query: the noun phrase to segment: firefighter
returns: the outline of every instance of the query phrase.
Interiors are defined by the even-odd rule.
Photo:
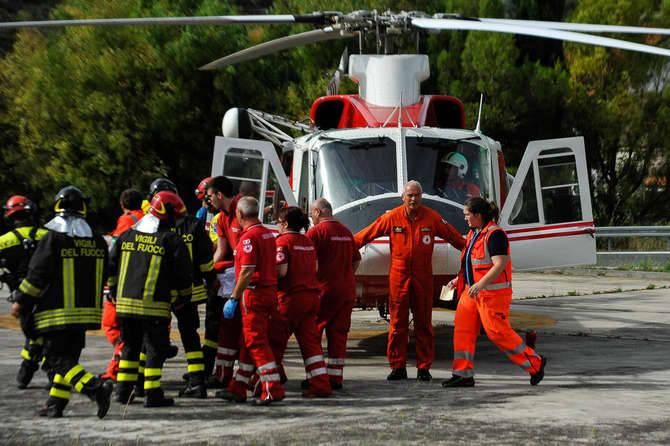
[[[97,416],[102,419],[109,409],[113,383],[99,378],[88,372],[79,363],[80,354],[85,345],[85,334],[88,329],[99,329],[102,312],[102,296],[108,258],[106,244],[103,238],[92,231],[85,218],[89,199],[75,186],[66,186],[56,195],[54,209],[57,216],[44,226],[50,230],[39,243],[30,261],[27,275],[15,292],[12,313],[15,317],[21,315],[22,326],[29,337],[43,336],[46,361],[54,374],[53,383],[45,406],[39,410],[38,415],[56,418],[61,417],[70,397],[70,391],[72,387],[97,403]]]
[[[209,303],[209,296],[215,296],[219,286],[214,269],[212,257],[213,247],[205,231],[202,221],[188,214],[183,206],[179,211],[174,228],[177,233],[182,236],[192,260],[192,274],[193,282],[191,300],[175,311],[179,330],[187,361],[187,372],[184,376],[187,382],[184,388],[179,392],[179,396],[201,398],[207,398],[206,385],[206,378],[213,370],[216,351],[218,330],[213,334],[205,332],[205,348],[201,348],[199,336],[197,332],[200,323],[197,305],[204,303]],[[169,180],[162,177],[154,181],[150,187],[150,194],[154,195],[160,191],[168,191],[177,194],[176,184]],[[216,318],[220,320],[220,309]]]
[[[121,235],[113,247],[110,256],[110,277],[108,283],[111,294],[116,302],[117,318],[121,327],[121,339],[124,344],[117,379],[117,400],[125,405],[135,397],[133,392],[138,376],[140,365],[140,353],[143,347],[146,351],[143,386],[145,398],[144,407],[160,407],[174,405],[173,399],[165,397],[160,385],[163,364],[169,349],[169,324],[171,317],[171,309],[177,313],[190,302],[192,286],[192,267],[188,250],[181,237],[174,231],[175,221],[180,213],[186,212],[184,203],[176,194],[168,191],[161,191],[154,194],[147,214],[138,223]]]
[[[237,202],[236,217],[243,229],[234,252],[235,260],[236,285],[230,298],[224,306],[224,316],[232,319],[239,300],[241,300],[243,336],[244,341],[241,345],[239,357],[239,367],[227,390],[217,392],[217,396],[230,401],[241,402],[246,401],[248,381],[255,368],[259,371],[261,387],[261,396],[255,403],[263,406],[284,399],[285,393],[280,381],[279,369],[269,344],[268,327],[270,319],[280,317],[277,308],[277,286],[276,247],[273,233],[263,225],[258,218],[258,201],[252,197],[243,197]]]
[[[235,215],[237,202],[240,197],[234,195],[232,182],[223,176],[217,176],[208,183],[207,197],[214,208],[220,211],[216,216],[215,228],[217,244],[214,259],[216,265],[225,265],[224,269],[219,273],[219,279],[222,284],[220,306],[217,314],[220,315],[225,301],[229,298],[234,286],[234,266],[229,262],[233,260],[233,250],[236,245],[240,232],[240,227]],[[221,318],[217,340],[218,349],[216,357],[217,371],[216,379],[219,387],[227,388],[232,378],[234,363],[239,354],[240,337],[242,330],[241,314],[238,308],[231,319]]]
[[[305,234],[315,246],[318,262],[317,276],[320,290],[320,307],[317,317],[317,323],[320,333],[326,332],[328,351],[327,370],[331,386],[335,390],[341,389],[343,384],[343,370],[345,362],[347,338],[351,323],[351,316],[356,294],[354,274],[360,263],[361,257],[350,230],[333,218],[331,204],[326,200],[321,198],[314,201],[310,207],[310,213],[314,226]],[[308,387],[308,382],[303,380],[303,387]]]
[[[329,396],[332,392],[321,345],[321,335],[317,327],[316,320],[320,304],[319,286],[316,273],[317,267],[316,251],[311,240],[299,232],[303,229],[309,230],[309,219],[299,207],[290,207],[279,210],[277,223],[280,236],[276,239],[277,248],[276,259],[279,282],[278,289],[279,311],[282,317],[281,322],[284,326],[279,329],[273,328],[274,336],[278,341],[278,347],[272,350],[278,352],[277,363],[281,362],[289,337],[294,333],[299,345],[303,358],[309,388],[303,392],[303,396],[309,398]]]
[[[403,204],[379,217],[376,221],[355,235],[358,248],[381,236],[389,236],[391,256],[391,262],[389,276],[389,304],[390,326],[387,353],[391,371],[387,380],[398,380],[407,379],[406,363],[409,334],[409,309],[413,315],[417,358],[417,380],[430,381],[432,377],[429,371],[434,359],[434,339],[432,325],[433,284],[432,265],[432,256],[435,237],[440,237],[459,250],[464,246],[464,240],[458,231],[431,209],[421,205],[422,187],[417,181],[409,181],[405,186],[402,196]]]
[[[114,347],[114,352],[105,372],[100,378],[116,380],[123,343],[121,342],[120,333],[120,327],[116,319],[116,308],[114,302],[109,298],[105,298],[104,305],[102,323],[102,329],[107,339]],[[111,234],[112,238],[112,243],[124,232],[140,220],[145,215],[141,208],[142,202],[142,196],[140,192],[134,189],[128,189],[123,191],[120,197],[120,204],[123,214],[118,218],[116,227]],[[109,296],[108,291],[104,295]]]
[[[32,201],[22,195],[16,195],[9,198],[3,207],[5,221],[12,227],[10,231],[0,237],[0,267],[6,268],[9,272],[0,276],[0,282],[4,282],[8,285],[10,292],[15,291],[26,275],[30,258],[35,250],[37,243],[46,233],[45,229],[39,228],[36,221],[37,207]],[[26,338],[23,349],[21,353],[22,361],[16,378],[19,389],[26,389],[43,358],[43,339],[39,337],[35,339]]]
[[[496,224],[499,212],[495,204],[481,197],[469,198],[465,203],[463,213],[470,230],[467,236],[466,245],[461,254],[461,267],[458,277],[450,282],[449,287],[454,288],[458,282],[458,289],[463,291],[456,311],[454,335],[454,354],[452,378],[441,383],[443,387],[471,387],[475,385],[474,376],[474,359],[476,339],[483,325],[488,336],[495,345],[507,354],[508,358],[530,374],[530,385],[537,385],[543,378],[547,359],[537,354],[512,328],[509,321],[509,314],[512,295],[512,280],[509,242],[505,232]]]

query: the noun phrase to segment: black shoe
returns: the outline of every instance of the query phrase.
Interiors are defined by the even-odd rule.
[[[19,389],[26,389],[33,377],[35,372],[40,366],[24,359],[22,362],[16,378],[17,380],[17,385]]]
[[[131,391],[129,392],[125,392],[127,391],[121,392],[117,391],[115,399],[117,402],[124,405],[132,403],[135,398],[137,395]]]
[[[188,371],[186,374],[185,372],[182,376],[183,381],[189,382],[190,380],[190,374]]]
[[[176,356],[177,356],[179,350],[177,346],[171,344],[168,348],[165,353],[166,357],[166,359],[170,359],[175,357]]]
[[[432,380],[432,376],[429,371],[429,369],[418,369],[417,374],[417,381],[421,381],[428,382]]]
[[[242,397],[234,394],[227,390],[228,389],[222,389],[224,390],[217,391],[215,395],[218,398],[224,399],[224,400],[233,402],[240,403],[246,402],[246,397]]]
[[[310,385],[309,381],[306,379],[302,381],[301,382],[301,389],[305,390],[309,389]],[[331,382],[331,386],[332,388],[332,384]]]
[[[207,398],[207,393],[206,386],[203,384],[193,385],[189,384],[183,389],[179,391],[179,397],[187,397],[205,399]]]
[[[341,383],[336,383],[330,382],[332,390],[341,390],[343,388],[343,384]]]
[[[147,391],[145,397],[144,406],[149,408],[154,407],[168,407],[174,405],[174,399],[165,397],[162,389],[152,389]]]
[[[404,380],[408,379],[406,368],[393,368],[391,372],[387,377],[387,380],[391,381],[398,380]]]
[[[212,375],[207,380],[207,381],[206,385],[208,389],[219,389],[226,388],[229,386],[218,380],[216,376]]]
[[[38,416],[44,417],[55,418],[61,418],[63,415],[63,410],[54,405],[47,405],[37,411]]]
[[[447,388],[456,387],[474,387],[475,381],[473,377],[466,377],[454,375],[450,379],[441,383],[443,387]]]
[[[113,382],[109,380],[105,380],[97,390],[95,396],[95,400],[98,407],[97,414],[98,418],[102,419],[107,413],[110,407],[111,399],[111,395],[113,391],[114,386]]]
[[[540,383],[544,377],[544,371],[548,358],[544,357],[541,358],[541,363],[540,368],[538,372],[530,376],[530,383],[533,387],[534,386]]]

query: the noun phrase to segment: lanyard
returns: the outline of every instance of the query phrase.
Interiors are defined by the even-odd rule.
[[[479,235],[480,235],[481,231],[476,231],[467,249],[465,258],[466,262],[465,269],[466,278],[466,282],[469,286],[473,284],[473,280],[470,276],[470,271],[472,270],[471,257],[471,251],[473,247],[474,243]]]

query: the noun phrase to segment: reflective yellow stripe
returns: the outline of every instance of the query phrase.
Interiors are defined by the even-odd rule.
[[[186,352],[186,356],[187,360],[192,359],[194,359],[203,358],[204,356],[202,351],[193,351],[191,352]]]
[[[160,270],[160,266],[162,261],[162,257],[160,256],[153,255],[151,259],[150,264],[145,283],[144,287],[143,300],[146,301],[153,301],[154,297],[156,284]]]
[[[68,371],[64,378],[66,382],[66,383],[70,384],[72,379],[79,373],[84,370],[82,366],[78,364]]]
[[[191,242],[187,242],[186,244],[189,252],[189,255],[190,257],[192,263],[193,261],[192,243]]]
[[[28,350],[24,349],[21,352],[21,357],[26,360],[30,361],[32,359]]]
[[[214,267],[213,259],[208,262],[200,265],[200,271],[202,272],[206,272],[213,271]]]
[[[54,383],[63,385],[68,386],[70,385],[63,377],[62,375],[58,374],[56,374],[53,381]]]
[[[146,353],[142,352],[141,352],[139,356],[140,361],[146,361],[147,357]]]
[[[199,302],[203,301],[208,298],[207,297],[207,293],[205,288],[204,285],[197,285],[199,286],[194,286],[191,291],[191,302]]]
[[[93,377],[94,376],[90,373],[86,373],[74,386],[77,391],[80,392],[85,384],[90,381]]]
[[[34,344],[40,345],[40,346],[44,344],[44,341],[42,337],[38,337],[37,339],[33,340],[29,340],[30,345],[36,345]]]
[[[144,389],[147,390],[156,388],[160,388],[160,380],[150,381],[145,380],[144,385]]]
[[[123,290],[125,282],[130,254],[129,252],[122,252],[119,270],[119,274],[117,292],[119,294],[123,294]]]
[[[203,346],[205,346],[213,348],[218,348],[218,341],[213,341],[206,339],[204,339]]]
[[[187,295],[191,294],[191,287],[187,288],[185,288],[177,291],[180,296],[189,296]]]
[[[119,368],[124,368],[122,369],[129,368],[137,368],[139,365],[139,361],[130,361],[121,359],[119,363]]]
[[[159,376],[160,377],[162,373],[160,368],[145,368],[145,375],[146,377],[150,377]]]
[[[170,302],[149,302],[136,299],[121,297],[117,297],[117,302],[116,309],[118,314],[127,314],[162,317],[166,318],[170,317]]]
[[[21,283],[19,287],[20,291],[26,294],[30,295],[34,297],[38,296],[41,292],[41,289],[38,288],[33,285],[25,279],[21,282]]]
[[[64,307],[67,308],[75,308],[75,291],[74,268],[74,258],[62,258],[62,275],[63,285]]]
[[[197,372],[204,371],[204,364],[200,363],[201,364],[188,364],[187,369],[188,373],[193,373]]]
[[[70,392],[52,387],[50,390],[50,396],[63,399],[69,400],[70,398]]]
[[[104,275],[104,259],[99,257],[96,261],[96,286],[95,290],[96,308],[100,308],[102,304],[103,279]]]
[[[132,373],[123,373],[119,372],[117,375],[117,380],[118,382],[127,381],[134,382],[138,380],[138,374]]]
[[[74,324],[99,325],[102,317],[102,308],[62,308],[55,310],[47,310],[35,314],[35,329],[42,329],[47,327]]]

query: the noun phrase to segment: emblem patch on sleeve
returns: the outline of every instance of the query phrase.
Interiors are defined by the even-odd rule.
[[[396,233],[402,233],[404,232],[404,228],[401,226],[394,226],[393,228],[393,232]]]

